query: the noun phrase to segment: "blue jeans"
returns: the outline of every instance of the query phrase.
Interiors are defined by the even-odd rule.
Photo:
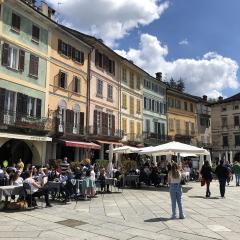
[[[236,182],[236,186],[239,186],[240,182],[240,175],[239,174],[235,174]]]
[[[182,198],[182,188],[180,184],[170,184],[170,192],[172,207],[172,218],[175,218],[176,216],[176,203],[178,204],[179,212],[179,217],[182,218],[184,217],[182,203],[181,196]]]

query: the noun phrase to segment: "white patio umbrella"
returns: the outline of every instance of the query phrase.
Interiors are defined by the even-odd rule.
[[[142,154],[144,154],[152,156],[171,155],[175,155],[179,153],[193,154],[200,155],[206,155],[210,154],[209,152],[204,149],[189,145],[178,142],[172,141],[174,142],[171,142],[154,147],[150,148],[152,149],[143,150],[139,153]]]
[[[121,147],[120,147],[113,149],[113,153],[123,153],[125,154],[134,153],[138,151],[138,148],[133,147],[129,146],[123,146]]]

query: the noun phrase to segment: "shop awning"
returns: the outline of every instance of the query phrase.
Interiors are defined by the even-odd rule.
[[[64,143],[65,146],[71,147],[75,147],[89,149],[99,149],[102,147],[94,143],[90,142],[83,142],[75,141],[63,140],[59,140],[59,141]]]
[[[0,133],[0,138],[16,139],[23,140],[37,141],[46,142],[51,142],[52,140],[52,138],[45,136],[40,136],[28,135],[18,134],[4,133]]]
[[[97,140],[98,143],[105,144],[113,144],[114,145],[123,146],[123,144],[119,142],[109,141],[107,141]]]

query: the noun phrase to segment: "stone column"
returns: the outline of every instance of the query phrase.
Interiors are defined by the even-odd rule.
[[[104,160],[104,144],[101,144],[100,155],[100,160]]]
[[[153,156],[153,162],[154,166],[157,166],[156,156]]]

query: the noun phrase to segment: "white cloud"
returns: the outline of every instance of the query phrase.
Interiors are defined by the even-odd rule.
[[[168,54],[168,47],[164,45],[154,36],[147,34],[142,34],[140,38],[139,49],[129,49],[128,51],[120,50],[115,51],[128,59],[131,59],[136,64],[153,75],[157,72],[161,72],[168,78],[172,77],[177,80],[181,77],[184,81],[187,92],[200,96],[206,94],[210,97],[214,98],[222,95],[222,91],[228,88],[237,89],[240,85],[237,79],[237,72],[239,67],[236,61],[230,58],[225,57],[213,52],[206,53],[202,58],[194,59],[178,59],[174,61],[167,61],[166,57]]]
[[[181,45],[188,45],[189,43],[190,42],[186,39],[181,40],[178,44]]]
[[[169,6],[169,1],[153,0],[81,0],[60,0],[61,3],[58,7],[58,1],[54,0],[47,0],[59,13],[59,17],[62,23],[86,33],[90,34],[103,39],[106,44],[112,46],[116,45],[116,40],[120,39],[127,35],[129,31],[137,27],[147,25],[155,20],[159,19],[162,14]]]

